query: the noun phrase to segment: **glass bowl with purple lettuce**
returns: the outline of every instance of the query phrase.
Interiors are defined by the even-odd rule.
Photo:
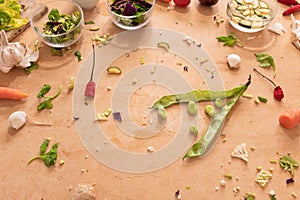
[[[115,24],[119,27],[126,30],[135,30],[140,28],[146,25],[149,21],[153,12],[155,1],[156,0],[106,0],[106,3],[108,11],[114,24]]]

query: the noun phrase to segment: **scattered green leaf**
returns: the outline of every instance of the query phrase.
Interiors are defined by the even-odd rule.
[[[51,87],[49,84],[44,84],[42,88],[38,94],[37,97],[40,98],[44,98],[45,94],[46,94],[50,91]]]
[[[258,100],[261,102],[266,103],[268,101],[267,98],[260,96],[258,96]]]
[[[58,143],[54,144],[51,149],[46,154],[46,151],[49,145],[50,139],[45,139],[41,146],[40,147],[40,155],[32,158],[28,161],[28,165],[29,164],[33,161],[37,159],[39,159],[43,160],[46,166],[49,167],[55,164],[57,159],[57,151]]]
[[[223,46],[227,46],[232,47],[236,44],[242,47],[245,45],[232,33],[231,33],[229,34],[227,35],[229,36],[220,36],[215,39],[219,40],[217,41],[220,42],[224,43]]]
[[[259,66],[263,68],[265,68],[272,67],[273,69],[273,76],[275,77],[277,72],[276,67],[274,60],[274,59],[271,55],[264,53],[259,53],[257,54],[253,54],[256,56],[256,60],[260,63]]]
[[[77,52],[76,50],[74,54],[77,58],[78,62],[82,60],[82,56],[80,52],[80,51],[77,50]]]
[[[31,65],[28,67],[24,68],[24,72],[27,74],[29,74],[34,70],[38,69],[39,67],[38,63],[36,62],[31,62]]]
[[[49,97],[45,97],[45,100],[39,104],[37,108],[38,110],[49,109],[53,108],[53,106],[52,101],[58,96],[59,96],[62,91],[62,87],[60,84],[58,91],[56,95]]]
[[[91,24],[95,24],[95,22],[93,21],[88,21],[84,22],[85,24],[86,25]]]

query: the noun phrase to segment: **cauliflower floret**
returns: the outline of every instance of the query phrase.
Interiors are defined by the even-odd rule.
[[[243,143],[239,145],[235,147],[235,148],[231,155],[233,157],[239,158],[245,161],[246,162],[248,162],[248,155],[246,147],[246,145],[247,144]]]

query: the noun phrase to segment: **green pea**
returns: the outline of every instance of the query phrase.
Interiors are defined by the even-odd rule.
[[[205,108],[205,113],[211,117],[214,117],[216,114],[215,108],[211,105],[206,105]]]
[[[218,108],[222,108],[224,105],[224,103],[222,99],[218,98],[216,98],[215,101],[215,106]]]
[[[167,119],[167,115],[166,111],[164,107],[159,107],[157,111],[158,111],[158,114],[159,118],[163,120]]]
[[[198,134],[198,130],[196,126],[192,125],[190,126],[190,130],[189,130],[191,134],[195,135],[196,137]]]
[[[197,106],[195,102],[193,101],[189,101],[188,103],[187,110],[188,114],[193,115],[195,115],[197,112]]]

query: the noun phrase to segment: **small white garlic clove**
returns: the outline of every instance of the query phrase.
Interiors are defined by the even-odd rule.
[[[23,111],[17,111],[13,113],[9,116],[9,119],[8,117],[11,127],[17,130],[21,128],[25,124],[27,120],[27,116],[25,112]]]
[[[237,54],[229,54],[227,57],[227,62],[230,68],[234,69],[240,67],[241,61],[240,55],[239,57]]]

